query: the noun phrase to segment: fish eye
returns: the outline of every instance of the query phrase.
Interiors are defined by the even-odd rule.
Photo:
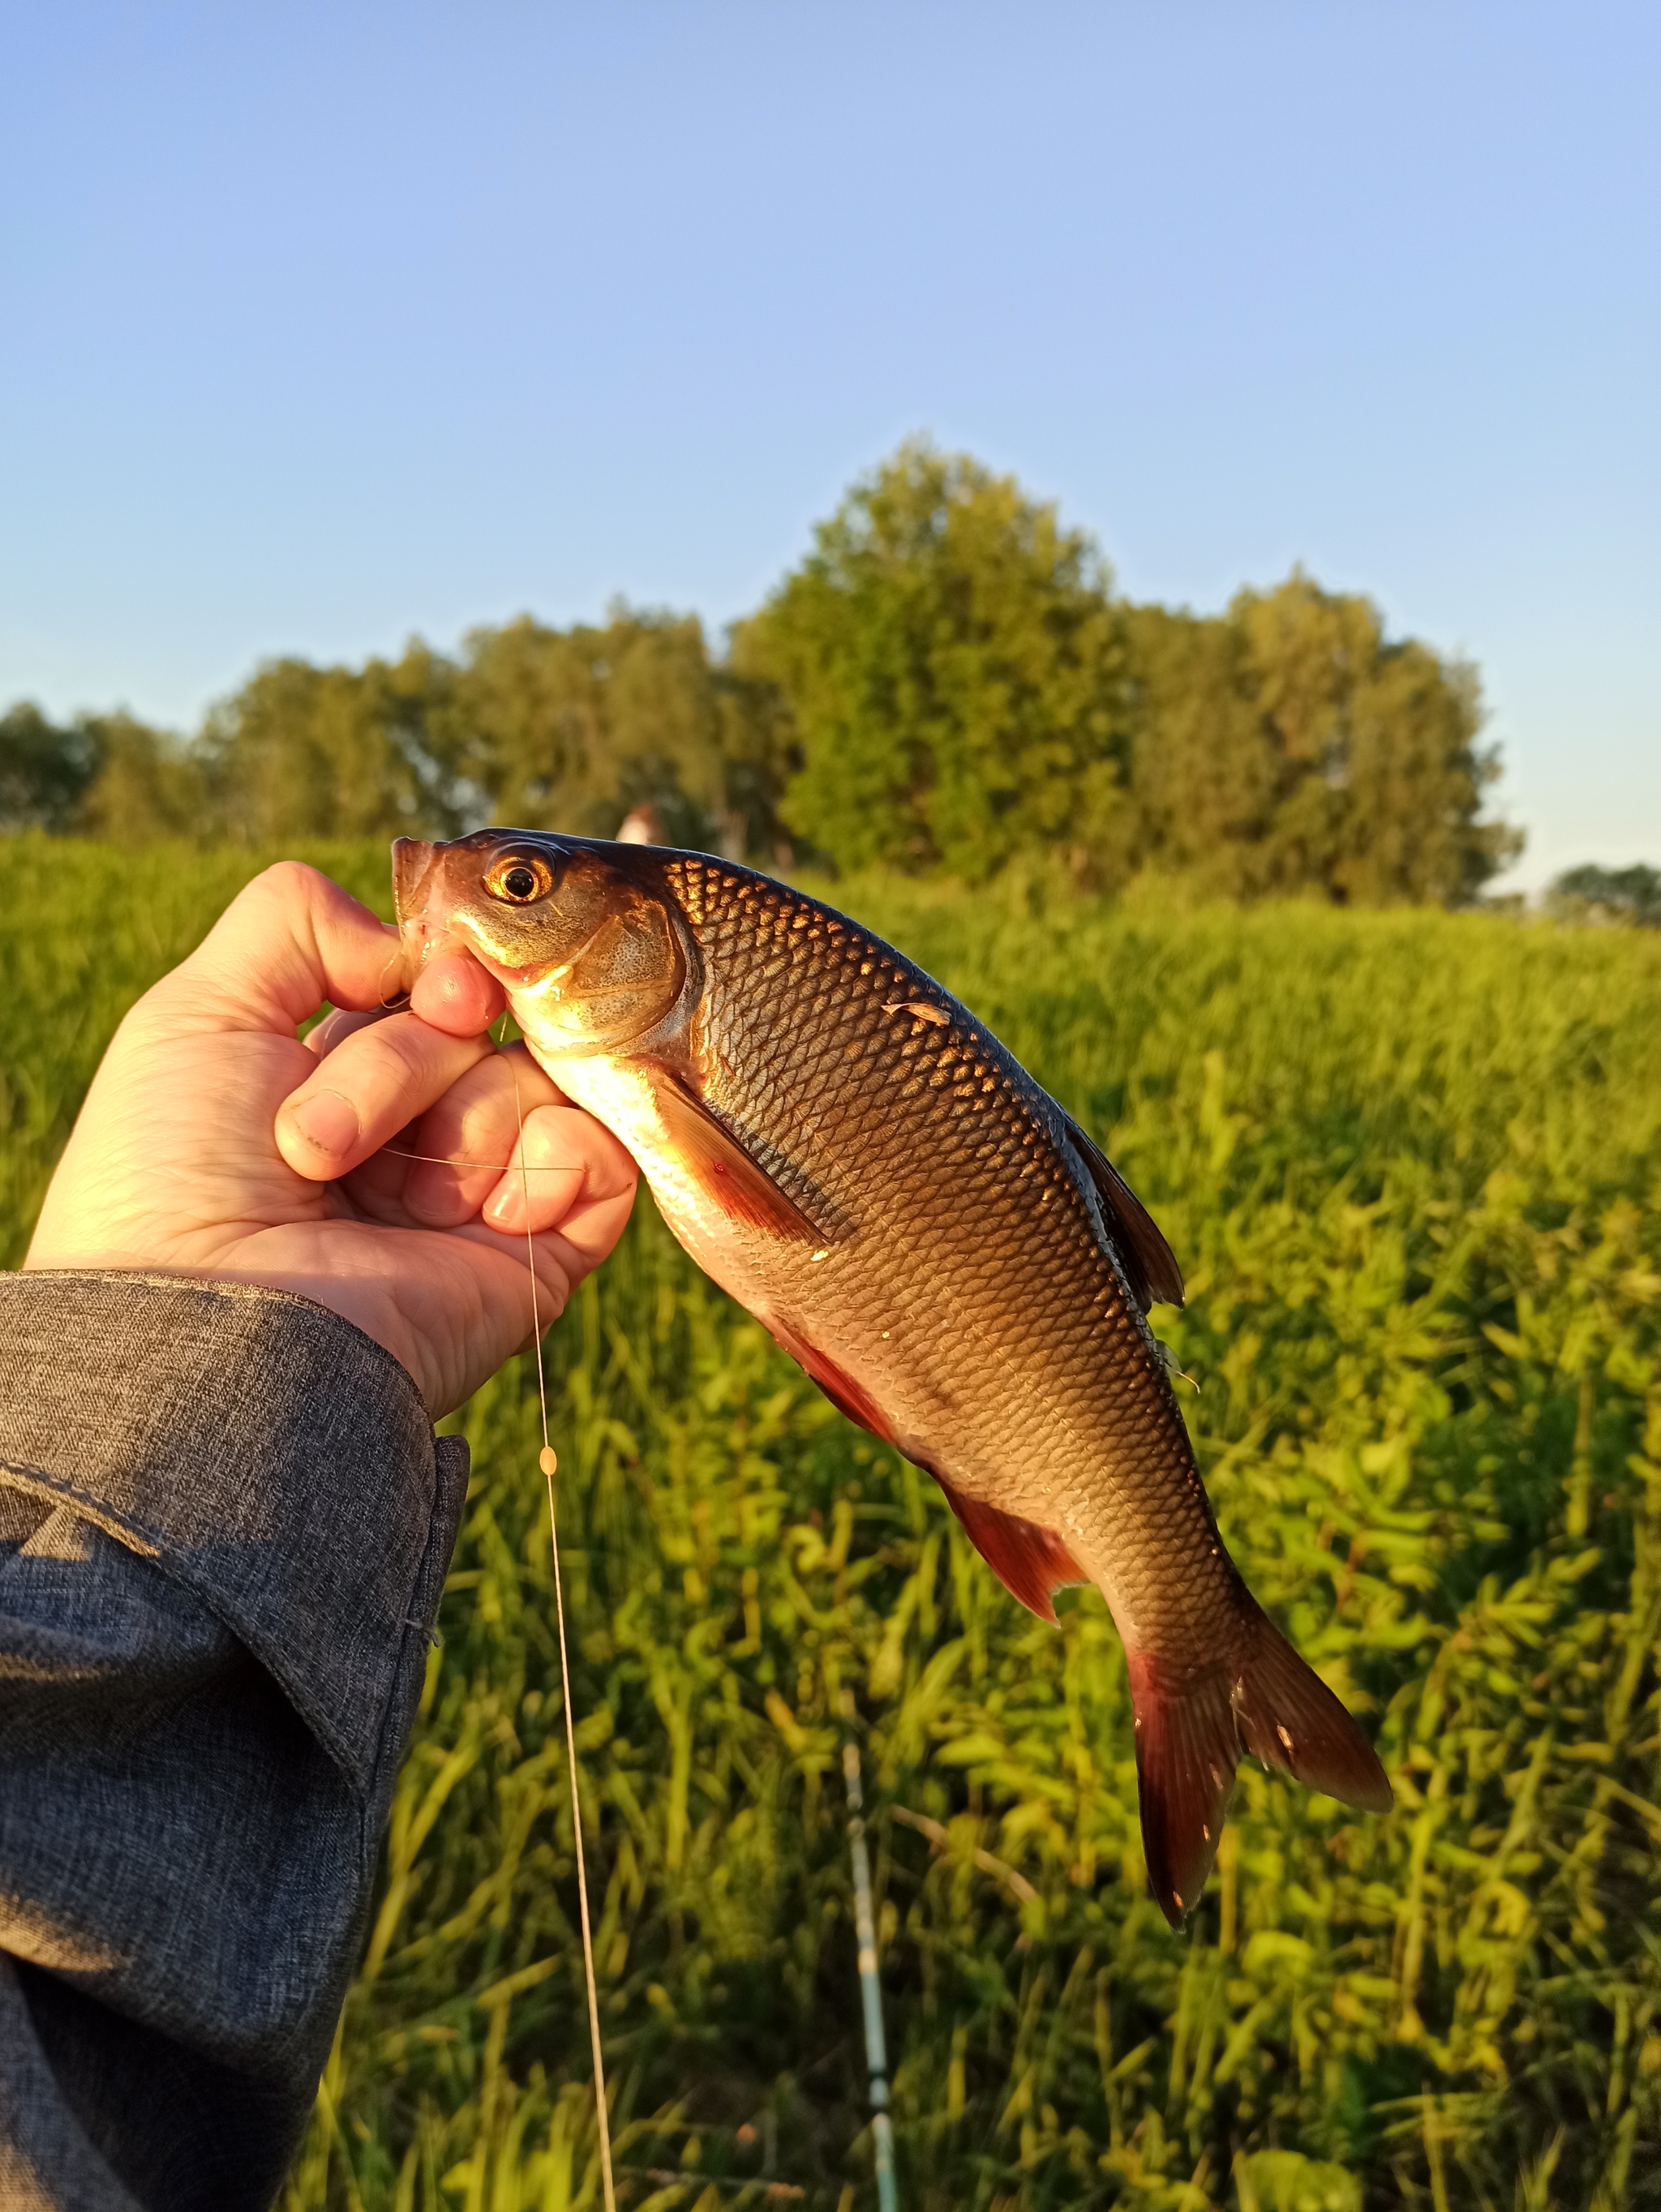
[[[484,886],[492,896],[511,904],[526,905],[546,895],[552,889],[552,872],[538,856],[507,855],[487,872]]]

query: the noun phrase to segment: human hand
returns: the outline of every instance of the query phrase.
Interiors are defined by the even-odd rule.
[[[397,934],[316,870],[288,862],[265,872],[238,896],[196,952],[137,1002],[112,1040],[48,1190],[25,1267],[131,1269],[258,1283],[300,1294],[338,1312],[383,1346],[411,1372],[434,1419],[463,1401],[533,1332],[531,1262],[534,1261],[537,1317],[545,1327],[622,1233],[637,1179],[633,1161],[609,1132],[564,1098],[522,1049],[498,1052],[486,1032],[503,1005],[498,986],[471,959],[439,957],[428,963],[405,1012],[377,1012],[399,975]],[[338,1010],[302,1041],[295,1031],[327,1000]]]

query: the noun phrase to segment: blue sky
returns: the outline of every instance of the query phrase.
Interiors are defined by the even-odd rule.
[[[757,603],[853,478],[918,428],[1016,473],[1101,540],[1127,592],[1208,608],[1301,562],[1325,584],[1372,592],[1391,625],[1477,660],[1507,768],[1500,803],[1530,831],[1524,883],[1582,858],[1661,860],[1661,9],[1583,5],[935,5],[508,4],[26,5],[0,7],[0,703],[29,695],[55,711],[118,704],[182,727],[269,653],[355,658],[530,609],[555,622],[597,614],[611,595],[699,610],[715,628]]]

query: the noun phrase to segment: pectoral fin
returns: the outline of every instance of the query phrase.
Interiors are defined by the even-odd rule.
[[[825,1234],[756,1162],[673,1070],[654,1064],[648,1068],[659,1111],[668,1139],[708,1195],[729,1218],[771,1233],[785,1240],[828,1247],[835,1239]]]

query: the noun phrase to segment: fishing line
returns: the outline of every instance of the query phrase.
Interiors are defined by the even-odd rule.
[[[594,2078],[595,2097],[605,2212],[615,2212],[616,2204],[578,1780],[578,1768],[554,1491],[557,1459],[551,1441],[534,1241],[531,1223],[528,1176],[524,1160],[524,1116],[516,1070],[512,1071],[519,1132],[518,1151],[526,1218],[526,1230],[532,1314],[534,1349],[543,1443],[539,1460],[547,1490],[563,1702],[569,1776],[581,1929]]]
[[[390,1146],[383,1146],[379,1150],[385,1155],[415,1161],[450,1165],[505,1174],[514,1169],[515,1163],[487,1163],[459,1157],[430,1155]],[[571,1173],[570,1166],[556,1164],[526,1164],[522,1157],[518,1164],[522,1176],[531,1172]]]

